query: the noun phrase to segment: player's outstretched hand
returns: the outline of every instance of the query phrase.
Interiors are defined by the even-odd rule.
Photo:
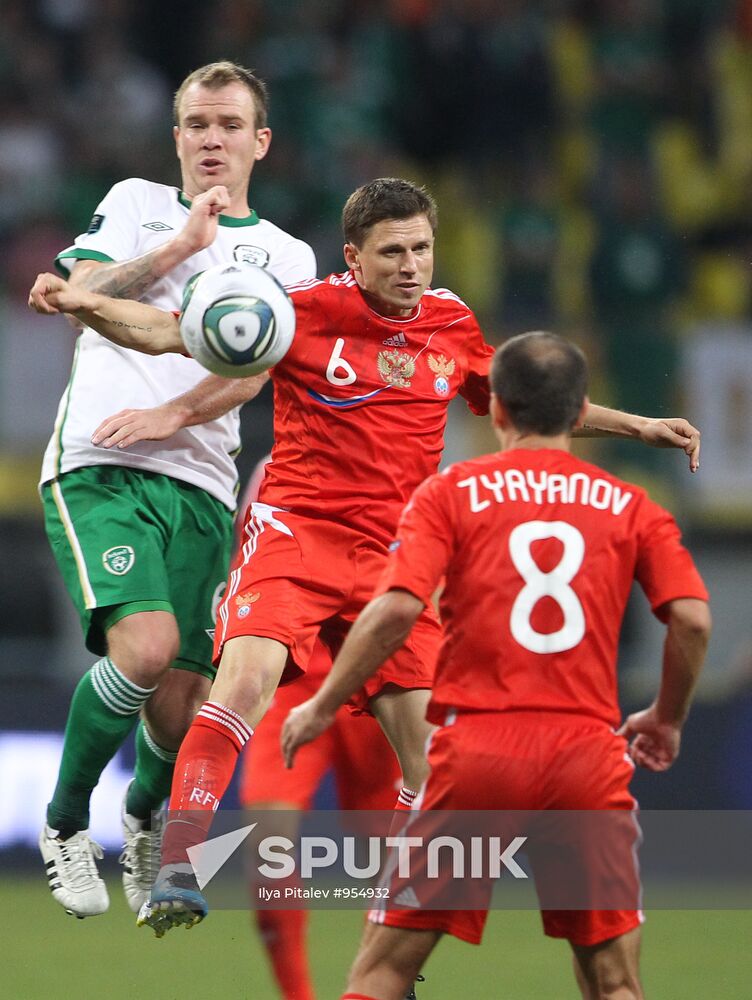
[[[183,427],[183,421],[175,408],[166,403],[165,405],[144,409],[125,409],[108,417],[97,427],[92,436],[92,444],[106,448],[116,448],[123,449],[143,440],[166,440]]]
[[[683,418],[647,418],[640,432],[640,440],[649,445],[656,447],[668,448],[672,447],[681,448],[687,455],[689,459],[690,472],[696,472],[699,468],[700,446],[700,431]]]
[[[330,714],[321,710],[315,696],[290,710],[284,722],[281,735],[281,747],[286,766],[291,769],[296,754],[299,748],[315,739],[331,725],[334,719],[334,714]]]
[[[41,273],[37,277],[29,293],[28,306],[39,313],[47,315],[55,315],[61,313],[73,313],[80,309],[85,308],[90,302],[91,294],[79,287],[70,285],[66,280],[59,276],[49,273]]]
[[[667,770],[674,762],[679,752],[682,728],[678,725],[659,721],[654,705],[647,709],[629,715],[618,732],[629,741],[629,754],[636,765],[658,772]]]

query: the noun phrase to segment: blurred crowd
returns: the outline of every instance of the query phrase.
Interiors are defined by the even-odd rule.
[[[218,0],[213,4],[111,0],[4,0],[0,42],[0,215],[2,356],[7,363],[37,372],[37,386],[64,382],[71,339],[43,330],[31,355],[25,299],[30,280],[87,224],[98,200],[115,180],[134,175],[177,184],[178,175],[171,135],[171,94],[186,72],[207,61],[230,57],[256,70],[271,86],[272,153],[253,176],[252,202],[260,213],[315,245],[321,274],[341,268],[339,210],[352,188],[376,175],[399,174],[428,183],[440,202],[437,284],[449,284],[473,306],[492,341],[530,327],[550,326],[583,341],[599,376],[594,393],[600,401],[658,415],[677,410],[677,358],[682,339],[709,322],[746,325],[751,312],[748,267],[752,239],[752,0],[433,0]],[[24,450],[42,443],[51,423],[49,411],[16,427],[14,388],[5,377],[0,390],[1,450]]]
[[[130,175],[179,184],[170,118],[173,92],[187,72],[214,59],[231,58],[255,70],[270,85],[273,147],[253,177],[251,204],[264,216],[315,246],[321,275],[342,268],[339,214],[351,189],[378,175],[402,175],[428,184],[440,203],[436,285],[449,285],[472,305],[492,343],[521,330],[547,326],[577,339],[590,355],[596,401],[655,415],[684,413],[703,428],[703,469],[689,478],[682,457],[640,447],[599,443],[595,456],[620,474],[647,483],[656,499],[712,530],[701,562],[714,598],[718,643],[709,677],[720,700],[734,690],[742,723],[722,722],[730,734],[749,733],[752,681],[748,605],[749,552],[738,531],[752,525],[752,310],[749,268],[752,255],[752,0],[236,0],[2,0],[0,58],[0,539],[6,558],[0,562],[0,637],[8,676],[60,662],[59,633],[68,628],[72,668],[78,670],[80,640],[51,571],[34,492],[42,452],[70,369],[75,333],[66,323],[31,314],[25,306],[29,284],[87,224],[110,184]],[[460,419],[456,410],[448,433],[448,458],[492,446],[484,421]],[[246,469],[270,446],[269,393],[254,403],[243,446]],[[642,617],[627,630],[627,642],[648,634]],[[659,661],[639,647],[632,658],[646,667]],[[712,548],[718,527],[731,531],[720,550]],[[705,732],[695,743],[706,754]]]

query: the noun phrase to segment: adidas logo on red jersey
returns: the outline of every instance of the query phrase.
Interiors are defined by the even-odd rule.
[[[403,332],[399,332],[399,333],[382,341],[385,346],[398,347],[403,347],[407,346],[407,340]]]

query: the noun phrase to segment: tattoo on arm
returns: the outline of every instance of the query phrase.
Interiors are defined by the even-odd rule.
[[[139,299],[161,276],[154,271],[154,250],[149,253],[129,261],[106,264],[91,270],[81,280],[81,285],[89,291],[99,293],[112,298]]]
[[[143,326],[135,324],[123,322],[124,321],[111,321],[113,326],[130,330],[136,330],[146,332],[152,332],[153,326]]]

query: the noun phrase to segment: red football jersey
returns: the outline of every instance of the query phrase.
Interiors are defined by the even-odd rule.
[[[273,370],[275,443],[259,496],[261,502],[310,516],[343,522],[387,544],[393,537],[401,509],[417,485],[437,469],[443,448],[448,402],[459,392],[475,413],[487,413],[489,394],[487,377],[493,350],[484,340],[472,311],[449,290],[428,290],[410,317],[389,319],[370,309],[350,271],[321,281],[313,280],[288,288],[296,309],[297,332],[288,354]]]
[[[439,606],[445,634],[428,715],[431,722],[442,724],[449,708],[492,710],[539,710],[580,713],[618,726],[620,718],[617,696],[616,664],[619,633],[633,578],[639,582],[658,617],[665,602],[684,597],[707,599],[707,593],[672,516],[649,499],[645,492],[564,451],[515,449],[456,464],[420,485],[405,511],[380,590],[405,589],[428,603],[443,573],[447,578]]]

